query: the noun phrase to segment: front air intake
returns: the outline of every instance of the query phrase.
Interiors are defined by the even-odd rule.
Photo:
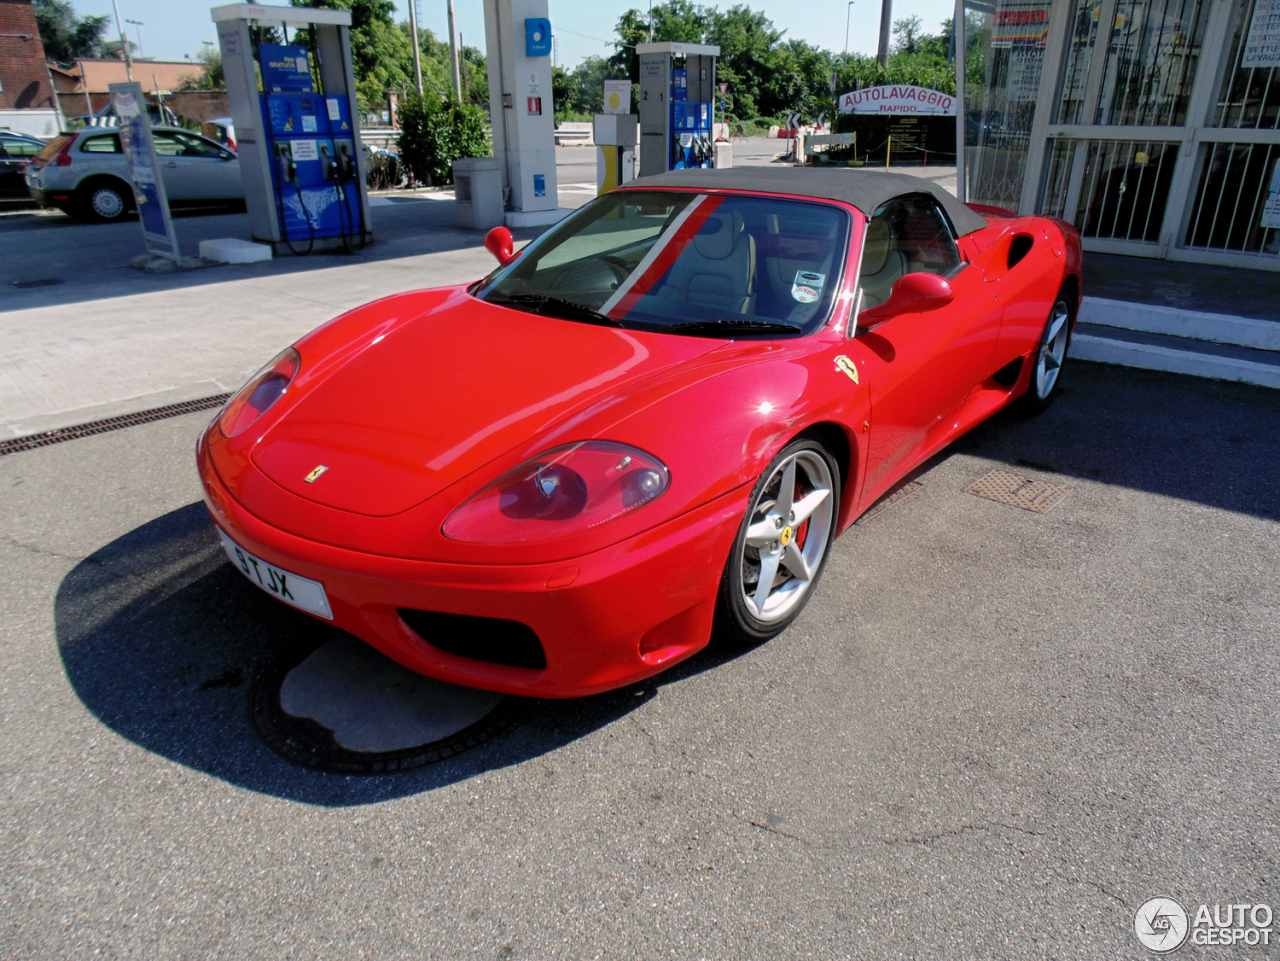
[[[535,632],[528,626],[515,621],[399,608],[398,613],[407,626],[433,647],[452,655],[483,662],[523,668],[542,669],[546,667],[545,653]]]

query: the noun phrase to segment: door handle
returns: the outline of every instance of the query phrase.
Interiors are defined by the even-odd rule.
[[[178,165],[173,160],[163,165],[167,168],[176,169]]]

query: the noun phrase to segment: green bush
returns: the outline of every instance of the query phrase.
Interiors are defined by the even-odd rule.
[[[460,158],[490,156],[492,151],[485,110],[455,100],[439,101],[432,99],[424,100],[415,96],[402,107],[399,114],[402,128],[398,143],[402,163],[415,180],[428,186],[452,183],[452,163]]]

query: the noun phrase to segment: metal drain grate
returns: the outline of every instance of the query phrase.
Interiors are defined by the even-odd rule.
[[[1072,492],[1070,488],[1041,481],[1035,481],[1001,470],[995,470],[976,482],[969,488],[969,492],[984,498],[1037,513],[1045,513]]]
[[[64,281],[58,278],[48,278],[28,281],[13,281],[12,286],[21,289],[29,289],[53,286],[62,284]]]
[[[874,506],[854,523],[860,525],[902,500],[924,485],[917,481],[911,481],[898,488],[886,496],[882,497]]]
[[[212,396],[104,419],[7,440],[0,441],[0,456],[6,455],[129,427],[185,414],[219,407],[231,396],[230,392]]]

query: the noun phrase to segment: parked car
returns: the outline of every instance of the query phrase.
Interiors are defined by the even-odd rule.
[[[134,206],[134,195],[118,130],[92,127],[61,135],[48,143],[28,164],[24,175],[32,198],[42,206],[59,208],[74,216],[100,221],[114,221],[125,217]],[[159,169],[171,207],[200,206],[216,203],[243,203],[244,193],[239,162],[235,152],[203,136],[179,127],[153,127]]]
[[[0,127],[0,201],[24,200],[29,202],[31,198],[24,177],[25,167],[46,145],[46,141]]]
[[[734,643],[759,643],[785,630],[812,597],[837,536],[924,461],[1005,406],[1041,411],[1055,396],[1081,296],[1080,234],[1062,221],[975,211],[928,180],[874,171],[751,167],[683,170],[640,180],[593,200],[517,253],[504,226],[485,238],[500,266],[476,283],[396,294],[347,312],[286,349],[230,399],[199,440],[196,455],[207,507],[232,564],[258,588],[373,645],[403,665],[451,683],[528,696],[578,697],[640,681],[698,652],[716,631]]]

